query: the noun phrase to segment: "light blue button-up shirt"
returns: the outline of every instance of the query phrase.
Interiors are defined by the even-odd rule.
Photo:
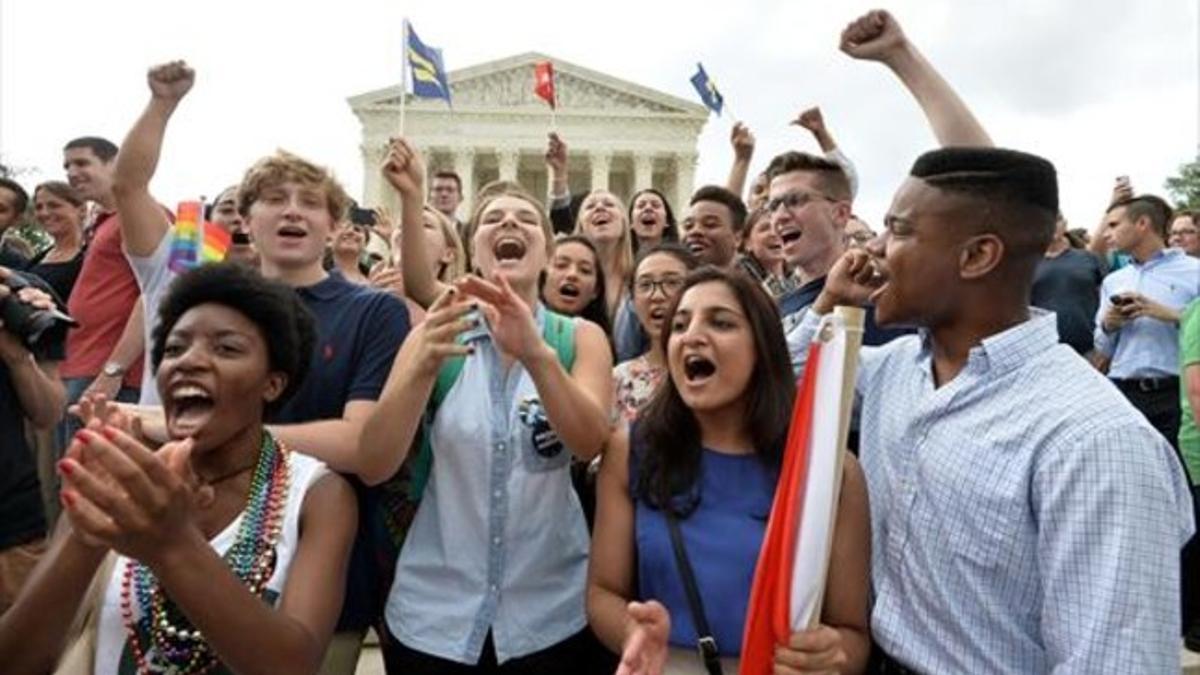
[[[1103,318],[1111,306],[1110,298],[1114,295],[1129,292],[1136,292],[1173,309],[1180,310],[1200,295],[1200,261],[1177,249],[1165,249],[1144,263],[1134,261],[1106,276],[1101,285],[1099,307],[1096,319],[1095,348],[1112,359],[1108,375],[1114,379],[1147,378],[1177,376],[1179,372],[1178,357],[1178,325],[1146,317],[1138,318],[1110,335],[1102,329]]]
[[[480,329],[465,334],[466,343],[476,346],[429,426],[434,459],[429,482],[399,557],[385,612],[389,628],[402,643],[418,651],[465,664],[476,664],[490,629],[499,663],[550,647],[582,630],[586,623],[584,599],[588,546],[586,523],[569,477],[570,449],[534,439],[539,401],[535,383],[518,361],[505,369],[487,331]],[[545,313],[539,306],[535,314],[540,334]]]
[[[873,637],[886,652],[915,671],[937,673],[1139,673],[1178,673],[1180,606],[1179,551],[1193,529],[1190,498],[1183,471],[1170,446],[1104,377],[1058,340],[1054,314],[1033,309],[1032,319],[987,339],[971,350],[966,366],[952,381],[935,388],[928,335],[905,336],[881,348],[862,348],[857,386],[862,402],[861,460],[869,489],[872,532]],[[802,364],[820,317],[812,313],[788,339],[794,362]]]

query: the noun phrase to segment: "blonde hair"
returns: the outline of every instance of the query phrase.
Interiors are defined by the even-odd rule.
[[[423,211],[424,215],[429,215],[439,227],[443,236],[446,246],[452,249],[454,253],[454,259],[449,263],[443,265],[438,274],[438,279],[445,283],[451,282],[463,275],[467,267],[466,253],[462,240],[459,236],[455,224],[446,215],[429,205],[425,205]]]
[[[278,149],[274,154],[261,159],[248,169],[238,189],[237,198],[237,210],[245,218],[252,204],[258,200],[265,189],[278,186],[289,181],[317,187],[324,193],[328,211],[336,223],[345,218],[351,201],[344,189],[329,170],[312,163],[292,153]]]
[[[617,244],[618,248],[617,266],[615,270],[605,270],[606,274],[610,276],[615,272],[620,279],[627,280],[632,276],[634,268],[634,260],[632,238],[632,227],[627,214],[628,212],[623,200],[609,190],[597,189],[590,191],[581,202],[577,215],[573,233],[591,238],[588,234],[583,231],[583,206],[593,195],[604,194],[612,197],[617,204],[618,210],[625,223],[621,233],[621,237]]]
[[[483,214],[493,201],[501,197],[513,197],[526,202],[534,207],[544,234],[547,260],[552,254],[555,240],[552,226],[543,203],[519,185],[510,181],[495,181],[484,186],[479,192],[470,218],[463,229],[462,242],[466,255],[466,259],[473,263],[472,241]]]

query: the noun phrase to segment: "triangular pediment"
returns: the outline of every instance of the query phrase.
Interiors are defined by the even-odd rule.
[[[534,63],[549,60],[554,64],[559,107],[562,112],[597,112],[611,114],[669,115],[705,118],[708,112],[703,106],[665,93],[535,52],[531,52],[452,71],[448,74],[454,107],[458,109],[518,109],[530,107],[545,107],[546,103],[534,95]],[[398,106],[401,88],[397,85],[351,97],[348,102],[355,111],[368,108]],[[443,102],[415,99],[410,96],[408,104],[423,108],[425,104],[444,106]]]

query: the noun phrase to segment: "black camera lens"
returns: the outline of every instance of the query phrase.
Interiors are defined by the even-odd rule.
[[[79,324],[66,314],[54,308],[48,309],[37,308],[19,300],[16,296],[17,291],[27,287],[33,287],[53,293],[32,283],[23,275],[10,271],[8,278],[3,283],[13,292],[0,300],[0,319],[3,323],[4,329],[13,334],[32,350],[45,338],[63,339],[68,329]]]

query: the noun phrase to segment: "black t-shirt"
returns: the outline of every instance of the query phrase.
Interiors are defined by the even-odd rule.
[[[25,414],[6,364],[0,360],[0,551],[45,536],[46,526],[34,456],[27,444],[24,431]],[[41,352],[35,355],[42,361],[60,361],[64,356],[64,345],[62,339],[46,344],[47,336],[39,346]],[[50,288],[41,280],[27,274],[25,275],[44,289]]]
[[[4,244],[0,242],[0,267],[4,267],[13,270],[24,270],[28,262],[26,258],[16,251]]]
[[[1075,249],[1068,249],[1055,258],[1043,258],[1036,271],[1031,296],[1032,305],[1056,312],[1060,341],[1070,346],[1082,355],[1094,349],[1094,323],[1099,301],[1099,287],[1104,277],[1103,267],[1099,259],[1087,252]]]
[[[27,269],[42,278],[53,288],[59,299],[64,305],[68,302],[70,295],[81,270],[86,250],[82,249],[69,261],[48,263],[43,261],[49,249],[36,255],[29,261]]]

